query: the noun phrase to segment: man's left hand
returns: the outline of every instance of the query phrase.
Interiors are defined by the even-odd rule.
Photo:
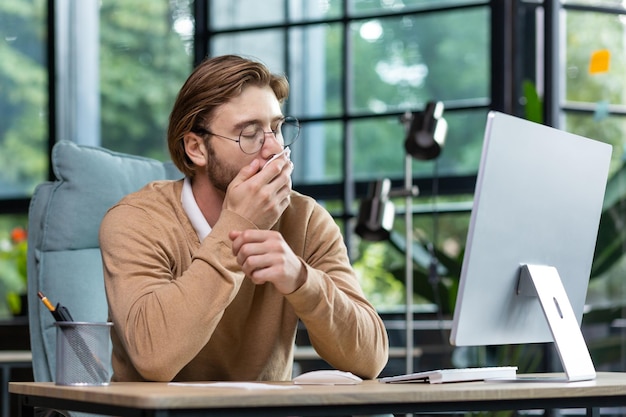
[[[260,230],[250,229],[243,231],[230,231],[229,236],[232,242],[232,249],[235,256],[244,273],[251,279],[253,283],[259,285],[270,281],[281,294],[290,294],[302,286],[306,280],[305,270],[300,260],[291,249],[279,232],[271,230]]]

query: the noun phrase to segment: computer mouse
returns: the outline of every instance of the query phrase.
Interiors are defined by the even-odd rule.
[[[293,384],[306,385],[349,385],[360,384],[363,380],[359,377],[349,372],[337,370],[315,370],[306,372],[297,376],[293,380]]]

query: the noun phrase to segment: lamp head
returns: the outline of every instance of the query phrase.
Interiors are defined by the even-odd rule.
[[[417,159],[422,160],[430,160],[438,157],[444,145],[447,132],[447,121],[442,117],[444,106],[442,102],[428,102],[423,112],[412,113],[406,119],[409,124],[405,141],[405,149],[408,154]]]
[[[391,184],[390,180],[386,178],[371,182],[367,198],[362,200],[359,210],[358,220],[356,225],[355,232],[364,239],[370,241],[379,241],[388,240],[392,229],[395,216],[395,209],[393,204],[389,199]]]

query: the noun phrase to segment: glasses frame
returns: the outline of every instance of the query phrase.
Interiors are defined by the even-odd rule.
[[[191,129],[192,132],[197,134],[214,136],[232,141],[238,143],[240,149],[244,154],[252,155],[260,151],[264,144],[266,135],[273,134],[274,138],[278,140],[277,135],[277,130],[270,130],[269,132],[265,131],[261,128],[263,135],[263,139],[260,143],[260,146],[254,152],[246,152],[241,145],[242,141],[241,137],[244,131],[249,125],[245,125],[242,129],[237,139],[217,134],[203,127],[198,127]],[[286,116],[280,119],[281,125],[286,123],[288,121],[290,125],[294,125],[298,130],[294,138],[287,144],[283,143],[282,146],[284,148],[293,144],[299,138],[301,126],[299,120],[292,116]]]

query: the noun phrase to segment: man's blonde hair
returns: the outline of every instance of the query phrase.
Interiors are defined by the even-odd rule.
[[[244,88],[251,85],[261,87],[269,86],[274,92],[279,102],[283,103],[289,93],[289,85],[285,76],[271,73],[267,67],[261,63],[235,55],[226,55],[207,59],[195,68],[181,89],[174,104],[170,117],[167,135],[168,146],[171,158],[179,170],[187,176],[194,177],[196,167],[186,154],[184,146],[184,135],[196,128],[204,128],[211,122],[215,109],[241,94]]]

